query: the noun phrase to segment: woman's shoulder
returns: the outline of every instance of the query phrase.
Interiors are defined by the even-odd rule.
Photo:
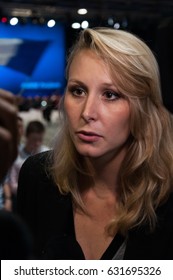
[[[141,226],[139,226],[129,231],[129,235],[127,245],[127,249],[125,255],[125,259],[151,259],[155,260],[162,259],[173,259],[173,194],[171,193],[166,201],[161,205],[157,208],[156,212],[157,218],[157,222],[155,228],[151,231],[148,224]]]
[[[29,185],[34,184],[34,182],[39,181],[40,183],[42,182],[53,183],[52,180],[51,171],[50,173],[50,168],[52,164],[52,154],[53,154],[52,150],[44,152],[40,153],[39,153],[35,155],[28,157],[23,164],[20,170],[19,177],[19,187],[22,183],[23,186],[24,184]]]
[[[19,178],[18,183],[18,190],[17,194],[18,198],[18,204],[20,208],[27,208],[26,206],[27,202],[29,206],[31,200],[37,209],[39,203],[45,202],[49,197],[60,196],[59,190],[54,181],[50,170],[52,159],[52,151],[48,151],[41,153],[37,154],[26,159],[20,170]]]
[[[29,156],[25,161],[22,167],[22,169],[27,169],[41,171],[41,170],[44,171],[50,167],[52,163],[52,154],[53,154],[52,150],[47,151],[43,152],[42,152],[35,155]]]
[[[31,163],[32,161],[32,165],[34,163],[38,163],[36,164],[40,163],[43,164],[41,163],[46,163],[48,159],[49,163],[52,160],[53,150],[46,150],[48,151],[44,151],[28,157],[25,162]]]

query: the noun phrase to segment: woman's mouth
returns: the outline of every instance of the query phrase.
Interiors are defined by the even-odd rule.
[[[89,131],[85,131],[81,130],[83,131],[78,131],[77,134],[80,140],[84,141],[85,142],[97,142],[101,137],[101,135],[97,134],[94,132]]]

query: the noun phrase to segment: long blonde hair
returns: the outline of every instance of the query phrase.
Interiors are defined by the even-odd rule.
[[[122,164],[119,177],[120,185],[119,195],[118,214],[110,224],[109,231],[112,235],[117,229],[124,234],[130,229],[138,225],[148,224],[151,230],[156,226],[156,216],[155,211],[158,206],[165,202],[172,190],[173,172],[173,130],[171,116],[164,107],[162,103],[158,65],[153,53],[143,41],[134,35],[128,32],[106,28],[95,28],[82,31],[76,43],[70,53],[67,66],[67,79],[70,66],[75,56],[83,49],[89,49],[96,53],[110,68],[112,76],[116,81],[119,90],[129,101],[131,112],[131,140],[126,157]],[[79,207],[83,208],[83,203],[80,194],[80,187],[78,181],[79,173],[87,174],[88,170],[82,165],[80,156],[77,152],[71,140],[66,123],[66,117],[63,108],[63,99],[61,112],[63,116],[62,121],[62,128],[54,149],[54,157],[52,171],[53,177],[61,193],[71,193],[74,201]]]

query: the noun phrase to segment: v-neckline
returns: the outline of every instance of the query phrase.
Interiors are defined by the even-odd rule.
[[[100,260],[109,260],[113,258],[117,251],[120,247],[124,241],[125,239],[125,237],[118,233],[116,233],[116,234],[108,246],[105,250],[100,258]],[[71,222],[72,228],[72,234],[82,253],[85,259],[85,257],[84,253],[82,249],[82,248],[76,238],[75,228],[74,219],[73,206],[72,197],[70,194],[71,208],[71,212],[72,224]]]

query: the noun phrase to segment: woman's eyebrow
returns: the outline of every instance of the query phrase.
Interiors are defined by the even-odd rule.
[[[72,83],[76,83],[82,85],[82,86],[86,86],[85,83],[82,82],[82,81],[75,79],[69,79],[68,82]],[[118,88],[116,86],[116,85],[111,82],[104,82],[106,83],[102,83],[101,86],[110,87]]]
[[[85,85],[83,82],[77,79],[69,79],[68,82],[72,82],[81,84]]]
[[[83,82],[76,79],[70,79],[69,78],[68,83],[73,83],[77,85],[79,85],[85,89],[88,89],[87,85],[83,83]]]

